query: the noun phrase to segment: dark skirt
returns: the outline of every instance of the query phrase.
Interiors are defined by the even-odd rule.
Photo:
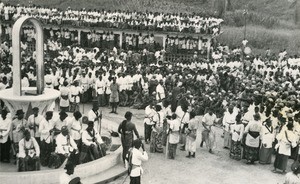
[[[224,134],[224,147],[226,148],[230,148],[231,146],[231,137],[232,137],[230,133],[231,132],[225,131]]]
[[[145,141],[150,141],[152,128],[152,125],[149,125],[145,123],[144,126]]]
[[[169,143],[168,146],[168,158],[171,159],[175,159],[176,152],[177,146],[177,144],[173,144]]]
[[[259,157],[259,163],[264,164],[270,164],[271,162],[272,155],[273,149],[271,148],[266,148],[262,147],[260,148]]]
[[[10,159],[10,154],[11,144],[10,137],[8,137],[7,141],[4,143],[0,143],[0,161],[9,161]]]
[[[38,157],[31,157],[27,156],[24,158],[19,158],[19,166],[18,171],[35,171],[40,170],[40,161]]]
[[[156,152],[161,153],[163,153],[162,137],[162,132],[160,132],[152,131],[151,135],[150,148],[150,152],[152,153]]]
[[[41,141],[40,151],[41,149],[40,157],[41,165],[44,166],[48,166],[51,153],[52,149],[52,143],[46,143],[43,139],[43,141]]]
[[[276,153],[276,157],[274,163],[274,168],[279,169],[283,171],[285,171],[287,166],[288,158],[289,156],[284,155],[282,154]]]
[[[239,141],[233,141],[232,139],[231,143],[230,154],[230,158],[237,160],[241,160],[241,153],[242,155],[241,146],[241,142]]]
[[[257,147],[250,147],[246,145],[245,144],[244,150],[245,158],[247,161],[248,162],[254,162],[260,160],[258,159],[259,155],[259,147],[255,148]]]
[[[121,139],[123,150],[123,161],[125,161],[126,155],[127,155],[129,150],[133,145],[133,134],[132,132],[127,134],[123,134],[121,135]]]
[[[98,159],[106,155],[105,148],[103,146],[99,145],[95,146],[94,144],[90,146],[88,146],[84,144],[82,144],[81,149],[81,151],[79,159],[79,163],[84,163]],[[75,159],[77,159],[76,156]]]

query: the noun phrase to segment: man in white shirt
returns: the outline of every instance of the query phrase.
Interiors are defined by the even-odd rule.
[[[64,162],[68,157],[68,160],[75,161],[75,154],[77,154],[78,150],[77,146],[75,142],[71,136],[70,137],[69,132],[67,126],[63,126],[61,129],[61,133],[56,137],[56,146],[55,153],[58,155],[59,159],[55,160],[55,163],[51,163],[51,158],[49,162],[50,167],[52,164],[55,168],[59,168]]]
[[[31,135],[35,138],[39,145],[40,145],[40,135],[39,126],[42,121],[44,121],[44,117],[40,114],[39,113],[39,108],[37,107],[32,108],[33,114],[28,117],[28,124],[30,131]]]
[[[100,124],[102,117],[102,112],[103,111],[99,112],[99,107],[97,102],[95,102],[94,104],[93,102],[93,107],[88,113],[88,121],[93,121],[94,123],[94,129],[101,133],[100,128]]]
[[[159,83],[156,88],[156,100],[158,101],[162,101],[165,97],[165,91],[163,85],[163,80],[160,80]]]
[[[96,80],[95,85],[95,89],[97,93],[98,105],[102,107],[103,106],[104,106],[106,102],[105,101],[105,97],[104,95],[105,91],[105,87],[106,85],[104,79],[102,79],[102,75],[99,75],[99,78]]]
[[[27,171],[40,170],[40,163],[39,159],[40,153],[40,149],[38,144],[34,137],[31,137],[30,132],[29,130],[25,130],[24,133],[24,137],[19,143],[19,152],[18,156],[19,160],[19,166],[18,171]]]
[[[209,108],[208,112],[206,113],[202,119],[202,124],[204,128],[204,129],[202,132],[202,140],[200,146],[201,147],[203,147],[203,143],[205,142],[206,146],[209,150],[209,153],[213,153],[212,150],[214,146],[215,140],[215,132],[213,128],[214,124],[217,122],[217,118],[215,114],[213,113],[212,108]]]
[[[82,89],[79,85],[79,82],[78,81],[74,81],[73,85],[71,85],[70,90],[70,111],[73,112],[77,111],[79,110],[80,96],[78,96],[82,93]]]
[[[231,126],[235,124],[236,122],[235,117],[236,119],[236,115],[237,114],[233,113],[233,106],[229,106],[228,109],[228,111],[224,113],[223,121],[224,137],[224,148],[225,148],[229,149],[231,146]]]
[[[181,124],[180,120],[178,119],[176,114],[172,114],[172,120],[167,120],[167,124],[168,123],[170,127],[169,126],[169,131],[168,135],[169,137],[168,154],[168,158],[171,159],[175,159],[176,152],[177,146],[177,145],[179,142],[180,136],[180,132],[179,132]]]
[[[140,139],[137,139],[133,141],[133,145],[134,147],[130,150],[128,156],[127,154],[128,162],[128,172],[130,176],[130,183],[139,184],[141,183],[141,175],[143,174],[143,170],[141,166],[142,162],[148,160],[148,155],[144,148],[144,145]],[[143,151],[141,153],[140,149],[141,147]]]
[[[149,144],[151,136],[152,126],[154,125],[153,118],[156,113],[155,109],[153,107],[153,103],[151,102],[145,109],[145,113],[144,126],[144,130],[145,140],[146,144]]]
[[[0,157],[0,161],[3,162],[7,162],[9,163],[10,156],[11,142],[9,134],[10,134],[11,130],[12,122],[11,118],[9,118],[7,117],[8,113],[6,110],[2,110],[0,121],[0,152],[1,150]]]
[[[89,161],[88,158],[89,157],[91,161],[102,157],[106,155],[105,148],[105,144],[104,146],[103,141],[98,132],[94,127],[94,122],[89,120],[87,129],[83,131],[82,136],[82,148],[80,158],[80,163],[84,163]]]
[[[48,166],[49,160],[52,150],[52,138],[51,134],[53,130],[52,130],[54,126],[54,121],[52,120],[53,114],[53,112],[52,111],[48,111],[47,113],[46,111],[46,116],[43,122],[42,120],[39,125],[40,138],[41,142],[41,165],[44,166]]]

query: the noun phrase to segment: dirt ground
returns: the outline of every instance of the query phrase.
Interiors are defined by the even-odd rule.
[[[165,154],[159,153],[149,153],[149,145],[145,145],[147,151],[149,155],[149,161],[143,164],[144,172],[142,176],[142,184],[186,184],[184,183],[192,184],[262,184],[260,183],[269,184],[282,184],[284,181],[284,175],[272,173],[273,165],[262,165],[258,163],[254,165],[247,165],[245,160],[240,161],[236,161],[229,158],[229,149],[223,149],[223,139],[221,138],[222,130],[219,128],[215,128],[217,135],[216,147],[213,154],[208,153],[208,150],[204,147],[200,148],[202,126],[199,126],[197,138],[197,147],[196,158],[190,159],[185,157],[187,153],[184,151],[177,150],[177,155],[174,161],[166,158]],[[144,111],[142,110],[134,110],[126,108],[120,108],[118,115],[108,115],[112,117],[103,116],[105,118],[121,122],[126,111],[129,110],[134,113],[133,121],[137,126],[140,135],[144,135],[143,121]],[[129,184],[130,178],[125,176],[110,183],[113,184]],[[290,159],[288,165],[289,167],[292,161]]]
[[[202,127],[200,126],[198,131],[197,142],[197,147],[196,158],[190,159],[185,157],[187,153],[184,151],[177,150],[177,154],[175,160],[170,160],[166,158],[165,154],[159,153],[149,153],[149,145],[145,145],[147,151],[149,155],[149,161],[143,164],[144,172],[142,176],[142,184],[183,184],[187,183],[192,184],[262,184],[260,183],[269,184],[282,184],[284,180],[284,175],[271,173],[272,168],[273,169],[272,165],[262,165],[258,163],[254,165],[246,165],[245,160],[240,161],[236,161],[229,158],[229,149],[223,149],[223,140],[221,137],[222,130],[219,128],[215,128],[217,135],[217,144],[213,154],[208,153],[208,150],[204,147],[200,149],[201,133]],[[114,122],[121,123],[124,118],[125,111],[131,111],[134,115],[132,122],[136,124],[138,130],[140,135],[144,136],[144,127],[143,122],[144,114],[144,110],[138,110],[127,108],[118,108],[118,114],[110,114],[110,109],[106,107],[99,109],[103,111],[103,119],[107,119]],[[111,184],[129,184],[129,177],[124,176],[110,183]],[[16,168],[11,164],[7,165],[2,163],[0,165],[0,171],[8,170],[12,171]],[[91,105],[84,105],[84,114],[87,114],[91,107]],[[289,160],[288,168],[293,161]],[[82,112],[83,108],[81,105],[80,109]]]

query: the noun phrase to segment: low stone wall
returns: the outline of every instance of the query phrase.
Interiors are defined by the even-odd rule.
[[[56,169],[54,170],[33,171],[27,172],[4,172],[0,173],[0,178],[1,184],[55,184],[59,183],[59,178],[61,173],[66,172],[62,169]],[[89,177],[102,172],[120,163],[121,159],[122,147],[120,147],[120,148],[106,156],[97,160],[76,166],[74,175],[84,178]]]
[[[32,171],[28,172],[0,172],[0,183],[3,184],[55,184],[59,183],[59,178],[61,173],[66,172],[62,169],[57,169],[53,170]],[[122,151],[122,147],[119,147],[116,151],[108,153],[110,154],[106,156],[97,160],[76,166],[74,174],[82,178],[86,178],[100,173],[122,162],[122,156],[121,158]],[[102,123],[104,129],[112,130],[116,131],[118,126],[116,123],[108,120],[103,120]],[[120,138],[112,138],[113,145],[116,141],[120,145]]]

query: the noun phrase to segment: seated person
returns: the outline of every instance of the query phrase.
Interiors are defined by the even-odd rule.
[[[19,160],[19,164],[18,171],[31,171],[40,170],[40,163],[39,159],[40,153],[40,149],[38,144],[35,138],[33,136],[32,138],[30,132],[27,128],[24,132],[24,138],[20,140],[19,145],[19,155],[18,153]]]
[[[83,163],[100,158],[106,155],[106,150],[105,145],[97,130],[94,129],[94,123],[93,121],[89,121],[88,123],[88,127],[83,131],[82,136],[82,149],[80,157],[80,163]]]
[[[69,132],[67,126],[63,126],[61,129],[61,133],[56,137],[56,146],[55,153],[52,153],[49,161],[49,165],[47,165],[51,168],[59,168],[64,162],[68,157],[69,162],[70,161],[74,161],[72,162],[75,163],[77,159],[76,158],[78,154],[78,149],[76,144],[72,137],[69,134]]]

